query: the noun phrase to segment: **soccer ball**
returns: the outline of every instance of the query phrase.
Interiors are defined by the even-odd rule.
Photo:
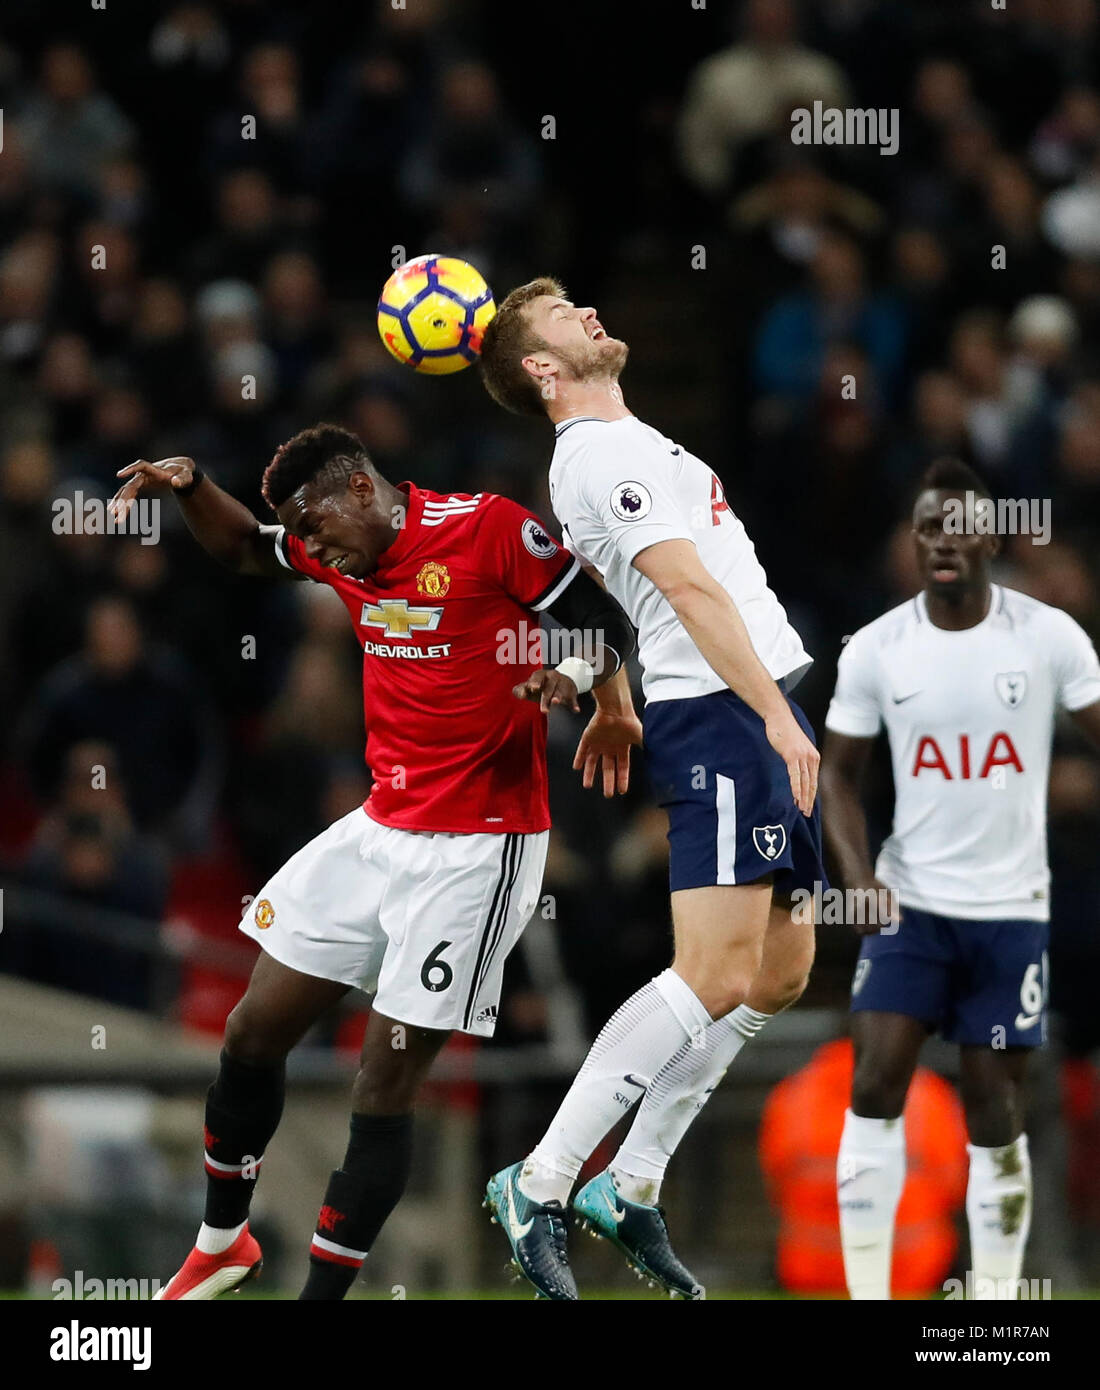
[[[378,302],[378,329],[384,345],[397,360],[427,374],[450,374],[463,369],[478,359],[483,331],[497,310],[492,294],[481,274],[467,262],[448,256],[424,255],[399,267],[385,284]]]

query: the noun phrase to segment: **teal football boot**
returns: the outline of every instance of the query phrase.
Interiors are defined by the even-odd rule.
[[[560,1301],[577,1300],[579,1296],[567,1256],[565,1211],[559,1202],[537,1203],[524,1195],[517,1184],[523,1163],[516,1163],[490,1177],[483,1205],[491,1212],[493,1222],[501,1224],[513,1250],[513,1265],[536,1289],[538,1298]]]
[[[623,1198],[616,1188],[610,1172],[604,1171],[589,1183],[573,1198],[572,1205],[581,1227],[594,1235],[606,1238],[623,1253],[639,1278],[645,1278],[663,1288],[671,1297],[692,1300],[705,1300],[705,1290],[672,1251],[663,1208],[635,1204]]]

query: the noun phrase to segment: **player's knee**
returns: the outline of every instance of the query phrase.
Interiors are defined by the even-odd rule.
[[[733,972],[695,991],[712,1019],[716,1020],[723,1017],[748,1000],[754,979],[747,974],[739,972]]]
[[[777,1012],[794,1004],[803,994],[808,984],[809,974],[808,970],[781,981],[773,998],[771,1012]]]
[[[1015,1097],[1011,1092],[999,1089],[969,1090],[963,1087],[962,1096],[968,1134],[971,1143],[981,1147],[1001,1147],[1012,1142],[1022,1130],[1022,1118]]]
[[[224,1046],[227,1053],[237,1061],[259,1065],[271,1064],[283,1060],[289,1050],[286,1041],[270,1023],[264,1020],[261,1014],[250,1006],[246,997],[239,1002],[227,1018],[224,1036]]]
[[[892,1075],[878,1068],[857,1068],[852,1081],[851,1108],[857,1115],[879,1119],[894,1119],[902,1113],[908,1085],[908,1078]]]
[[[361,1068],[355,1078],[352,1094],[352,1109],[357,1114],[380,1115],[402,1114],[412,1109],[419,1082],[419,1076],[399,1068],[391,1068],[383,1075],[375,1068]]]
[[[773,979],[757,980],[747,1001],[751,1007],[765,1013],[777,1013],[795,1004],[805,991],[809,978],[809,965],[801,968],[788,969]]]
[[[874,1083],[870,1083],[860,1086],[852,1085],[851,1109],[859,1116],[876,1119],[893,1119],[900,1115],[904,1107],[904,1096],[896,1088]]]

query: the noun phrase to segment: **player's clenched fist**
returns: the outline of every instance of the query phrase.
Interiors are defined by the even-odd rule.
[[[902,918],[900,905],[895,894],[874,876],[847,884],[854,893],[862,893],[865,901],[874,901],[875,909],[866,914],[856,913],[856,921],[852,924],[855,931],[861,937],[882,933],[891,934],[897,931]],[[859,921],[860,916],[866,916],[868,921]],[[874,894],[873,898],[867,898],[867,894]]]
[[[516,698],[523,700],[537,700],[543,713],[547,713],[553,705],[564,705],[579,713],[578,688],[571,678],[552,668],[543,668],[533,673],[527,681],[514,687],[512,692]]]
[[[109,503],[110,510],[120,522],[124,520],[134,500],[141,494],[169,488],[179,490],[188,488],[194,480],[196,465],[192,459],[184,457],[175,457],[153,462],[139,460],[119,470],[116,475],[125,480]]]

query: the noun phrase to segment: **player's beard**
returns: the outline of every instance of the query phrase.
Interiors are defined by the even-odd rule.
[[[555,353],[566,365],[574,380],[579,383],[587,383],[604,378],[614,381],[618,379],[626,363],[629,353],[628,345],[620,339],[607,338],[597,342],[588,341],[583,348],[573,349],[555,348]]]

